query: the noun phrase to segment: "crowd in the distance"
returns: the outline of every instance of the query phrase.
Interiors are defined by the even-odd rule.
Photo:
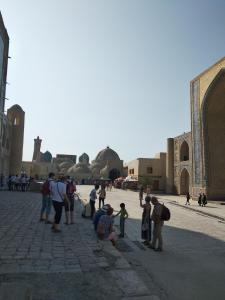
[[[9,175],[7,182],[9,192],[10,191],[19,191],[26,192],[28,190],[30,182],[31,182],[32,178],[27,176],[26,174],[22,174],[20,175]]]

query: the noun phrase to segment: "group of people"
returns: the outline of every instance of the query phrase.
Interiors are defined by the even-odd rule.
[[[95,185],[94,189],[91,190],[90,195],[91,217],[93,220],[94,228],[97,233],[98,237],[103,240],[106,239],[111,240],[112,243],[115,244],[117,237],[113,227],[115,217],[120,216],[120,232],[119,237],[123,238],[125,233],[125,222],[128,217],[128,213],[125,206],[125,203],[121,203],[119,212],[113,216],[114,209],[108,204],[104,204],[105,196],[105,187],[106,186],[102,185],[98,193],[99,185]],[[163,247],[162,232],[162,227],[164,222],[161,217],[163,205],[159,203],[158,199],[154,196],[150,197],[150,187],[147,191],[147,195],[145,198],[145,202],[143,205],[144,190],[140,189],[139,197],[140,201],[140,205],[143,209],[142,217],[141,234],[144,241],[143,243],[150,248],[156,251],[162,251]],[[99,208],[97,212],[95,212],[95,202],[99,193]],[[151,214],[151,202],[155,206]],[[152,231],[152,222],[154,223],[153,232]],[[101,207],[101,203],[104,205]]]
[[[140,200],[140,207],[144,208],[143,209],[142,218],[141,236],[142,234],[143,243],[151,249],[155,250],[156,251],[162,251],[163,249],[162,229],[164,222],[162,218],[161,219],[163,209],[163,205],[158,201],[157,197],[153,196],[150,196],[150,191],[145,198],[145,202],[143,205],[143,194],[141,194],[139,198]],[[153,211],[151,204],[154,206]],[[153,232],[152,229],[152,221],[153,223]]]
[[[53,205],[55,212],[54,221],[52,227],[53,232],[57,233],[61,231],[59,227],[60,222],[62,215],[63,207],[65,207],[65,220],[66,218],[65,225],[74,224],[74,192],[76,191],[76,187],[75,183],[69,176],[65,177],[64,175],[60,175],[56,181],[54,173],[50,173],[48,179],[43,183],[41,191],[42,193],[42,205],[41,212],[40,221],[45,221],[46,224],[53,223],[49,219],[50,214],[51,210],[51,206]]]
[[[198,202],[199,206],[203,206],[201,207],[206,206],[207,202],[207,198],[205,194],[204,193],[200,193],[198,198]]]
[[[8,185],[8,190],[11,191],[19,191],[26,192],[28,189],[31,179],[30,177],[29,177],[25,174],[21,174],[20,176],[18,175],[9,175],[7,183]]]
[[[207,198],[205,194],[206,193],[199,193],[198,200],[198,201],[199,206],[206,206],[207,202]],[[190,205],[190,202],[191,196],[189,192],[187,192],[186,197],[186,201],[185,205]]]

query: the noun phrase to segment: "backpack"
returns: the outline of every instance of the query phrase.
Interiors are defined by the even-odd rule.
[[[49,180],[46,180],[43,184],[41,190],[42,195],[46,196],[49,195],[50,195],[50,185]]]
[[[84,207],[82,213],[82,215],[81,216],[85,218],[86,217],[90,217],[91,215],[91,208],[90,203],[87,203]]]
[[[161,216],[161,220],[166,221],[170,220],[170,215],[171,217],[170,210],[163,204]]]
[[[68,182],[67,185],[67,194],[72,195],[76,190],[76,189],[73,183],[72,182]]]

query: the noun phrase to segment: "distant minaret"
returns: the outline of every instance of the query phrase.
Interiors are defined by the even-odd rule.
[[[39,136],[35,139],[34,140],[34,148],[33,157],[32,161],[40,162],[41,157],[41,153],[40,151],[41,147],[41,143],[42,141],[39,137]]]

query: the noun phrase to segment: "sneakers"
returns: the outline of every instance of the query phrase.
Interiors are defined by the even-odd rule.
[[[162,248],[158,248],[160,247],[157,248],[153,250],[157,252],[162,252]]]

